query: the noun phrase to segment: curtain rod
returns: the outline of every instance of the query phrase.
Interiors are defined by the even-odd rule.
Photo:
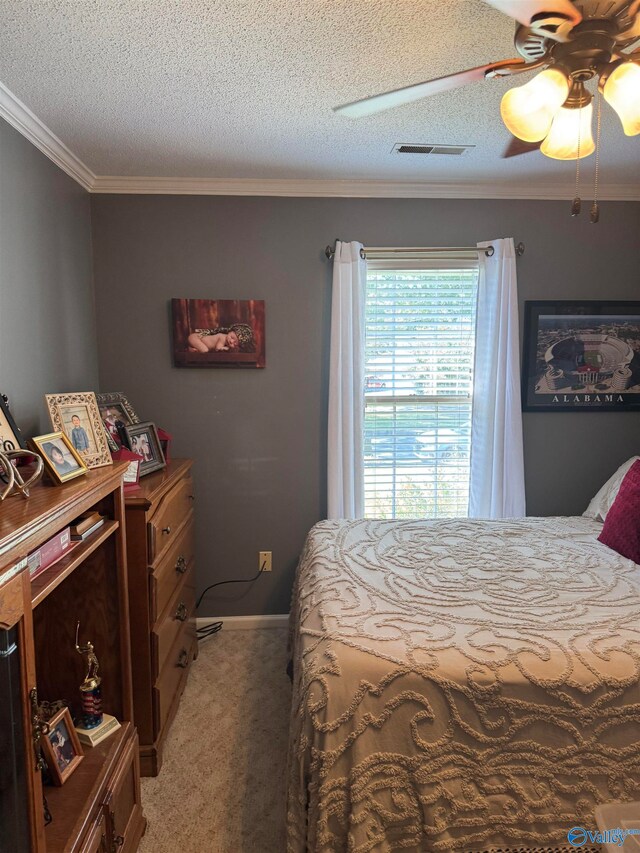
[[[478,253],[483,250],[475,246],[459,247],[446,246],[448,247],[363,247],[360,251],[361,259],[367,259],[367,252],[374,254],[378,253],[391,255],[398,254],[426,254],[437,253],[441,254],[446,252],[453,253],[469,252],[470,253]],[[525,250],[525,246],[523,242],[519,242],[515,247],[516,255],[519,257],[523,255]],[[328,259],[333,258],[335,251],[335,247],[328,245],[325,250],[325,254]],[[485,256],[491,257],[494,253],[494,246],[490,245],[484,249]]]

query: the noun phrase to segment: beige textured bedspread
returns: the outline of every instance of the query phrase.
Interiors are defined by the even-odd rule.
[[[593,810],[597,803],[640,798],[640,567],[595,541],[602,525],[581,517],[483,521],[324,521],[310,531],[298,569],[291,618],[294,683],[289,764],[288,843],[289,853],[471,850],[567,843],[567,831],[576,824],[594,829]]]

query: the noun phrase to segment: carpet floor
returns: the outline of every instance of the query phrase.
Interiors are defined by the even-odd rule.
[[[287,629],[264,629],[229,631],[223,630],[202,643],[165,746],[163,766],[157,778],[142,778],[142,802],[148,825],[139,853],[280,853],[284,851],[286,756],[291,693],[290,683],[286,673]]]

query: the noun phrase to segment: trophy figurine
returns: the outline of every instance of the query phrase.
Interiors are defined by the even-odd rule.
[[[93,645],[90,641],[82,645],[78,645],[79,623],[77,623],[75,648],[78,653],[86,657],[87,671],[84,680],[80,686],[82,706],[82,726],[88,730],[101,724],[103,720],[101,683],[101,679],[98,674],[99,668],[99,663],[94,651]]]

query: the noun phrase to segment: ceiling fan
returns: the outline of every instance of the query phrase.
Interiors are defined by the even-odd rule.
[[[560,160],[579,159],[592,153],[595,148],[591,130],[593,96],[584,83],[597,76],[599,90],[620,117],[626,135],[640,134],[640,49],[633,44],[640,39],[640,0],[484,0],[490,5],[516,20],[515,46],[521,57],[503,60],[370,97],[337,107],[334,111],[350,117],[360,118],[488,78],[512,76],[538,69],[544,69],[525,85],[509,90],[502,99],[501,110],[503,121],[515,138],[503,156],[512,156],[539,148],[547,156]]]

